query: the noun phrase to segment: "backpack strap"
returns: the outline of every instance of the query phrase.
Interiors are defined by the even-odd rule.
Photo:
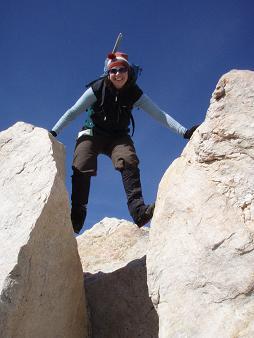
[[[104,81],[102,89],[102,95],[101,102],[100,106],[102,107],[104,103],[105,97],[106,86],[106,82]]]
[[[130,115],[130,118],[132,126],[132,135],[130,136],[133,136],[135,131],[135,122],[132,112]]]
[[[103,75],[98,78],[92,81],[85,85],[86,87],[87,88],[91,87],[93,84],[99,80],[107,78],[107,75]]]

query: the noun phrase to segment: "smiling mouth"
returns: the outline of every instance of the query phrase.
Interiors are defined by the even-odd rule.
[[[114,81],[119,82],[121,82],[125,80],[122,78],[115,78]]]

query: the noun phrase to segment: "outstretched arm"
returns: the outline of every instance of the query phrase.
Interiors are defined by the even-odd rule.
[[[52,129],[53,133],[54,131],[56,135],[64,128],[73,120],[92,105],[92,104],[96,102],[97,99],[93,92],[92,88],[90,86],[73,106],[65,112]]]
[[[167,127],[174,131],[183,136],[186,132],[188,130],[169,115],[163,111],[145,94],[143,94],[139,99],[139,100],[135,102],[134,107],[140,108],[156,119],[158,121]]]

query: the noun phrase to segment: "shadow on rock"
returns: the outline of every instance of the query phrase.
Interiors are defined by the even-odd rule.
[[[85,287],[87,300],[91,318],[92,333],[92,337],[100,338],[131,338],[139,337],[146,338],[158,338],[158,316],[148,295],[146,261],[146,256],[143,257],[132,261],[124,267],[110,273],[99,272],[94,274],[88,273],[84,273]]]

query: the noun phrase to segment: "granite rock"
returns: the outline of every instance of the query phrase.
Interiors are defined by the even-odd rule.
[[[77,239],[79,251],[84,272],[86,294],[90,312],[90,316],[92,331],[92,337],[97,338],[134,338],[138,337],[147,338],[158,338],[158,319],[157,314],[148,295],[146,263],[146,255],[149,237],[149,228],[139,228],[133,223],[123,220],[119,220],[115,218],[105,218],[91,229],[86,231]]]
[[[254,72],[234,70],[224,75],[220,80],[213,94],[205,121],[195,132],[179,158],[175,160],[166,172],[160,183],[150,234],[150,241],[147,259],[149,293],[159,316],[159,337],[213,338],[254,337],[254,292],[254,180],[253,176],[254,156]]]
[[[11,338],[51,338],[64,337],[80,338],[88,337],[88,325],[83,284],[83,274],[76,243],[71,226],[68,196],[65,186],[65,158],[64,147],[45,130],[22,122],[18,122],[10,128],[0,133],[0,271],[0,337]]]

